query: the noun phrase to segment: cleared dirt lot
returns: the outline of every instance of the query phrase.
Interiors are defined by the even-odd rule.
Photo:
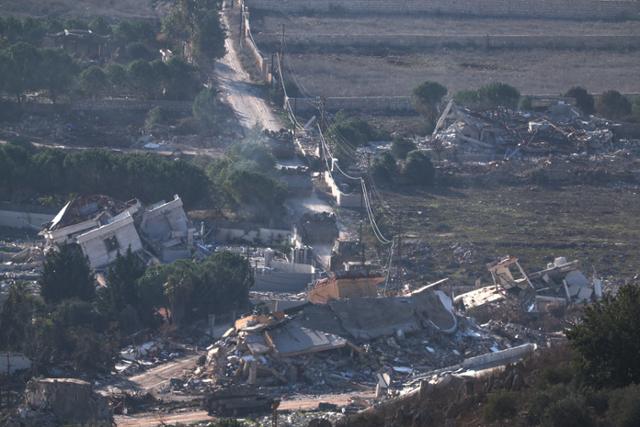
[[[561,94],[574,85],[582,85],[596,93],[614,88],[625,93],[640,93],[640,52],[564,51],[540,49],[522,50],[498,50],[486,51],[480,50],[446,50],[415,55],[387,56],[370,56],[342,54],[289,54],[287,60],[300,85],[313,94],[328,96],[376,96],[409,95],[416,86],[426,80],[433,80],[445,85],[453,92],[464,89],[472,89],[494,81],[501,81],[519,88],[522,93],[552,95]]]

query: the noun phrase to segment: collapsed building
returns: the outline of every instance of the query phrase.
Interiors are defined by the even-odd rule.
[[[179,196],[175,195],[173,200],[167,202],[163,201],[145,208],[137,198],[127,202],[121,202],[107,196],[95,195],[76,198],[67,203],[40,233],[45,239],[45,246],[49,248],[66,243],[77,243],[87,258],[91,267],[95,269],[103,268],[114,261],[119,253],[123,253],[129,249],[133,252],[148,251],[163,262],[169,262],[190,256],[195,229],[190,227]]]
[[[591,153],[607,152],[613,148],[616,125],[606,120],[595,117],[585,118],[569,102],[561,101],[552,105],[544,112],[526,112],[501,109],[478,112],[456,105],[452,99],[443,111],[431,136],[427,138],[426,145],[441,159],[474,162],[482,162],[513,158],[533,158],[551,155],[565,155],[584,152]]]
[[[35,425],[40,426],[77,425],[106,426],[113,426],[113,416],[106,399],[95,392],[91,384],[83,380],[72,378],[33,378],[27,384],[24,396],[24,402],[18,409],[18,414],[7,421],[9,426]]]
[[[454,300],[456,305],[477,317],[491,317],[491,313],[502,305],[510,303],[515,305],[525,312],[546,312],[552,307],[586,303],[602,298],[603,293],[602,280],[594,276],[589,280],[579,269],[580,264],[578,260],[569,262],[563,257],[558,257],[543,270],[527,273],[520,264],[518,258],[511,256],[507,256],[487,265],[493,281],[492,285],[481,287],[457,296]]]

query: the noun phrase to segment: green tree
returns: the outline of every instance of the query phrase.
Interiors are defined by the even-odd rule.
[[[104,35],[102,36],[110,35],[112,31],[110,26],[103,17],[95,17],[89,24],[89,29],[95,33],[99,35]]]
[[[417,148],[414,142],[406,138],[394,138],[392,142],[391,152],[396,159],[401,160],[405,159],[409,152],[416,150]]]
[[[151,98],[158,89],[159,84],[153,73],[153,70],[149,62],[142,60],[136,60],[129,64],[127,72],[128,80],[133,89],[138,92],[142,97]]]
[[[218,121],[217,118],[217,111],[218,105],[217,90],[210,88],[205,88],[197,95],[193,103],[192,110],[193,115],[201,125],[203,129],[210,131],[216,127]]]
[[[200,84],[197,77],[196,78],[195,68],[180,58],[175,57],[168,60],[167,65],[169,78],[167,83],[165,96],[171,99],[184,100],[189,99],[193,99],[200,87]]]
[[[7,50],[7,63],[4,71],[7,72],[5,83],[5,87],[11,89],[20,102],[25,91],[32,90],[37,88],[37,77],[41,61],[40,52],[33,46],[27,43],[20,42],[10,46]]]
[[[139,325],[138,313],[141,305],[138,290],[138,280],[145,274],[145,267],[143,263],[137,255],[132,253],[129,247],[124,255],[118,253],[115,261],[109,268],[107,274],[107,287],[99,289],[98,294],[99,305],[102,312],[108,317],[118,321],[121,330],[130,333],[138,329]],[[124,321],[124,315],[128,310],[134,313],[133,322],[128,322]]]
[[[407,155],[407,159],[403,166],[402,173],[407,182],[411,184],[425,186],[429,186],[433,185],[435,177],[435,170],[428,154],[420,150],[414,150]]]
[[[101,95],[107,87],[107,77],[103,70],[99,67],[94,65],[82,71],[80,75],[80,86],[84,93],[94,98],[95,98]]]
[[[62,50],[44,49],[41,52],[41,60],[39,80],[40,85],[47,90],[52,101],[55,102],[60,94],[65,92],[69,89],[75,78],[77,69],[71,57]]]
[[[143,60],[148,61],[152,59],[153,55],[145,45],[145,44],[139,41],[135,41],[130,43],[126,45],[125,49],[127,56],[130,60]]]
[[[26,283],[22,282],[17,282],[10,285],[6,299],[0,312],[0,349],[6,350],[23,351],[24,345],[31,335],[31,330],[32,320],[38,311],[42,309],[42,301],[30,293]]]
[[[571,88],[565,95],[565,96],[574,98],[576,101],[576,106],[585,114],[593,114],[595,111],[595,103],[593,95],[589,94],[585,88],[578,86]]]
[[[586,382],[593,385],[603,387],[621,387],[633,383],[640,383],[640,360],[638,356],[640,352],[640,288],[632,285],[627,285],[620,288],[618,293],[615,297],[608,295],[601,300],[586,308],[581,321],[571,326],[566,332],[570,344],[576,351],[578,355],[577,363],[579,370]]]
[[[147,131],[153,129],[156,125],[161,124],[164,120],[165,112],[159,107],[155,107],[148,111],[145,120],[145,124],[144,126]]]
[[[413,94],[415,105],[417,110],[426,116],[429,121],[433,123],[435,120],[438,106],[442,100],[442,99],[448,92],[446,87],[436,82],[426,81],[414,89]]]
[[[63,244],[48,254],[45,260],[43,272],[39,282],[41,289],[41,294],[47,303],[55,303],[67,298],[77,298],[81,300],[88,301],[92,300],[95,293],[94,278],[86,258],[78,245],[72,244]]]
[[[377,155],[374,159],[372,164],[371,173],[374,180],[377,184],[390,184],[392,183],[397,172],[397,166],[395,158],[388,152],[384,152],[384,153]]]
[[[196,18],[197,22],[196,28],[193,35],[193,42],[198,58],[212,60],[221,58],[226,54],[225,43],[226,33],[222,26],[218,11],[206,11],[202,16]]]
[[[256,142],[240,142],[232,145],[227,152],[228,156],[234,161],[239,162],[251,162],[249,167],[255,170],[263,172],[271,172],[275,167],[276,161],[270,150],[265,146]]]
[[[106,69],[106,75],[109,82],[113,87],[117,89],[121,89],[125,87],[127,83],[127,71],[122,65],[118,64],[110,64]]]
[[[514,87],[504,83],[496,82],[495,83],[491,83],[482,87],[478,90],[480,99],[485,101],[488,105],[496,107],[501,106],[511,108],[516,108],[520,97],[519,91]]]
[[[619,92],[614,90],[610,90],[603,93],[598,99],[596,107],[597,112],[605,117],[612,119],[618,119],[623,118],[631,114],[632,108],[631,104],[628,99]]]

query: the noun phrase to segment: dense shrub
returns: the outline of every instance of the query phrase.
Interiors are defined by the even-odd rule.
[[[586,382],[599,387],[622,387],[632,383],[640,383],[640,329],[640,287],[627,285],[620,288],[616,296],[607,296],[602,300],[586,308],[581,321],[568,329],[566,333],[570,343],[578,355],[577,365],[582,376]]]
[[[570,89],[564,96],[573,97],[576,101],[576,106],[585,114],[593,114],[595,111],[595,101],[593,95],[589,94],[585,88],[577,86]]]
[[[546,427],[589,427],[595,424],[583,400],[573,396],[569,396],[562,399],[551,403],[545,411],[542,424]]]
[[[490,395],[485,405],[483,414],[485,419],[490,422],[512,418],[516,415],[518,410],[517,405],[517,399],[513,393],[504,391],[500,391]]]
[[[613,119],[618,119],[623,118],[631,114],[632,106],[628,99],[619,92],[614,90],[610,90],[603,93],[598,99],[596,106],[597,112],[605,117]]]

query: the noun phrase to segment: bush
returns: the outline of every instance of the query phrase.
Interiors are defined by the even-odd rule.
[[[414,89],[413,94],[415,105],[417,110],[426,116],[429,121],[434,121],[438,105],[441,101],[448,91],[446,87],[436,82],[426,81]]]
[[[500,391],[490,395],[484,407],[483,414],[485,421],[492,422],[500,420],[509,419],[513,417],[517,414],[517,400],[515,396],[512,392]]]
[[[556,402],[551,403],[546,410],[543,419],[543,426],[548,427],[589,427],[594,425],[594,422],[590,415],[586,406],[583,401],[573,396],[570,396]]]
[[[599,98],[596,107],[597,112],[605,117],[613,119],[619,119],[631,114],[632,109],[631,102],[619,92],[614,90],[610,90],[602,94]]]
[[[144,124],[145,129],[150,130],[155,126],[162,123],[165,119],[165,114],[163,110],[159,107],[155,107],[148,111],[145,120],[145,126]]]
[[[541,374],[544,381],[551,385],[562,384],[566,384],[570,383],[573,379],[574,373],[570,366],[566,365],[561,365],[559,366],[552,366],[544,369]]]
[[[391,152],[395,158],[399,160],[403,160],[407,158],[408,153],[417,149],[416,145],[410,140],[405,138],[396,138],[392,141]]]
[[[520,98],[520,94],[517,89],[507,84],[501,83],[492,83],[482,87],[477,90],[467,90],[458,92],[454,97],[455,101],[471,108],[486,109],[495,108],[500,106],[510,108],[516,108]]]
[[[607,418],[613,421],[614,427],[635,427],[640,426],[640,385],[635,384],[610,392],[609,399],[609,409]]]
[[[565,95],[565,96],[574,98],[576,101],[576,106],[585,114],[593,114],[595,111],[595,104],[594,97],[590,94],[584,88],[577,86],[570,89]]]
[[[385,152],[376,156],[373,161],[371,169],[371,174],[375,182],[379,184],[390,184],[392,183],[397,172],[397,168],[396,161],[390,153]]]
[[[575,349],[578,356],[577,365],[582,378],[588,383],[598,387],[622,387],[632,383],[640,382],[640,328],[640,286],[627,285],[620,288],[615,297],[608,295],[602,300],[586,308],[581,321],[571,326],[566,332],[570,345]]]
[[[428,154],[426,152],[419,150],[414,150],[407,155],[407,159],[402,170],[402,173],[407,183],[415,185],[430,186],[434,184],[435,174],[435,169]]]
[[[213,130],[216,126],[218,121],[217,116],[218,99],[217,98],[217,90],[210,88],[205,88],[197,95],[193,103],[192,109],[193,115],[200,124],[203,129],[207,131]]]
[[[127,44],[125,49],[127,55],[130,60],[136,60],[140,59],[148,61],[152,59],[153,55],[152,54],[143,43],[139,42],[134,42]]]

